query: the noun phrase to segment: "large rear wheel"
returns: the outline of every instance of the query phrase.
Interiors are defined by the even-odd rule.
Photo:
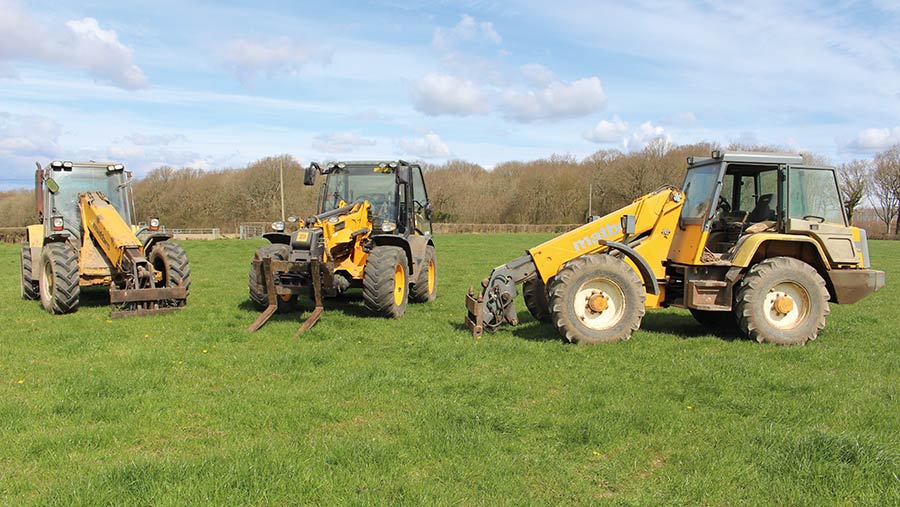
[[[420,268],[417,274],[416,280],[412,286],[410,292],[411,299],[415,302],[429,302],[434,300],[436,296],[437,275],[436,266],[436,259],[434,246],[426,246],[425,256],[422,261],[424,269]]]
[[[63,314],[76,311],[79,305],[80,294],[78,257],[75,249],[68,244],[59,242],[47,244],[42,248],[41,259],[40,296],[43,308],[53,314]]]
[[[556,276],[551,286],[549,296],[551,320],[565,342],[587,344],[618,341],[628,339],[639,326],[645,311],[645,293],[640,280],[634,270],[621,259],[605,254],[594,254],[580,257],[568,263]]]
[[[741,331],[748,337],[757,341],[782,345],[802,345],[815,338],[826,325],[826,317],[830,312],[828,301],[829,297],[824,280],[813,267],[797,259],[786,257],[772,257],[752,266],[742,282],[735,301],[736,313]]]
[[[541,322],[550,322],[550,310],[547,289],[542,279],[538,276],[524,282],[523,287],[523,298],[526,306],[533,318]]]
[[[32,271],[33,265],[31,248],[27,243],[22,245],[20,257],[21,282],[20,289],[20,296],[26,300],[38,300],[40,293],[39,280],[35,279]]]
[[[363,277],[363,297],[366,307],[378,316],[397,318],[405,313],[409,295],[408,266],[406,254],[401,247],[382,245],[374,248],[368,255]]]
[[[258,270],[251,264],[248,277],[249,297],[254,304],[261,309],[268,307],[268,297],[265,282],[265,280],[260,280]],[[254,260],[261,260],[265,258],[270,258],[276,260],[288,260],[290,255],[290,246],[283,244],[267,244],[258,248],[254,256]],[[287,298],[277,297],[278,310],[285,310],[296,296],[292,296]]]

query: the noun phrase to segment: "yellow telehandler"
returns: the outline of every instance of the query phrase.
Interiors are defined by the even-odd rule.
[[[306,219],[300,229],[290,234],[284,232],[285,223],[273,223],[274,232],[263,235],[270,243],[259,248],[251,262],[248,285],[250,300],[264,311],[249,328],[249,332],[257,331],[279,308],[285,308],[300,295],[309,295],[316,307],[295,335],[299,335],[314,325],[323,311],[323,297],[335,296],[351,288],[361,288],[365,306],[375,315],[398,318],[404,314],[408,301],[425,302],[435,300],[437,284],[436,256],[432,235],[431,212],[421,167],[402,161],[374,161],[334,162],[323,168],[313,162],[306,170],[303,183],[314,186],[317,174],[326,174],[326,179],[318,199],[317,214]]]
[[[54,161],[45,169],[38,162],[35,177],[36,208],[40,224],[28,226],[26,241],[21,250],[21,297],[27,300],[40,299],[44,309],[53,314],[73,313],[80,304],[81,287],[99,285],[109,287],[112,318],[174,311],[183,307],[187,299],[191,278],[190,268],[186,254],[180,245],[169,241],[173,235],[160,231],[159,218],[151,218],[147,227],[133,225],[134,210],[129,174],[122,164],[110,163]]]
[[[525,304],[534,318],[552,323],[565,342],[587,344],[627,339],[639,327],[646,308],[685,307],[703,325],[736,327],[746,336],[757,341],[785,345],[805,344],[824,329],[830,303],[852,304],[881,288],[885,282],[884,272],[871,269],[865,230],[848,225],[833,168],[804,166],[801,156],[766,153],[725,153],[715,150],[710,157],[690,157],[682,189],[667,186],[641,197],[629,205],[528,250],[525,255],[494,269],[477,295],[471,288],[466,298],[468,327],[476,337],[505,323],[516,325],[518,320],[513,301],[521,282]]]

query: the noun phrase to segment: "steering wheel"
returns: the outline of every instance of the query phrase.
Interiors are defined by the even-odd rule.
[[[718,199],[717,210],[721,210],[722,213],[727,213],[731,211],[731,207],[729,203],[724,197],[720,196],[719,197]]]

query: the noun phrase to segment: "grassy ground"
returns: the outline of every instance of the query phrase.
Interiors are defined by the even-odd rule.
[[[438,237],[439,291],[436,303],[410,306],[403,320],[367,318],[359,298],[332,303],[318,325],[297,341],[291,338],[301,314],[278,315],[254,336],[244,331],[257,314],[246,302],[246,272],[257,242],[185,242],[195,279],[187,309],[177,314],[109,321],[104,293],[93,294],[75,315],[53,317],[18,297],[18,248],[0,244],[0,303],[5,319],[0,334],[0,505],[234,505],[449,504],[472,505],[575,504],[628,505],[900,505],[900,373],[897,314],[900,243],[873,242],[872,262],[888,272],[888,287],[856,306],[833,306],[827,329],[807,347],[780,348],[708,335],[684,310],[651,312],[629,342],[595,347],[562,346],[551,327],[534,323],[520,302],[521,325],[473,341],[462,326],[465,289],[548,235],[463,235]]]

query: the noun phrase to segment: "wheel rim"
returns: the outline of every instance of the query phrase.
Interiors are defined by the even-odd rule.
[[[434,259],[429,260],[427,276],[428,288],[428,293],[430,294],[434,292],[435,282],[435,268]]]
[[[573,303],[573,308],[576,315],[585,326],[593,330],[605,330],[615,326],[621,319],[625,311],[625,298],[624,291],[610,279],[600,278],[585,282],[580,286],[575,295]]]
[[[405,278],[402,264],[398,264],[395,266],[394,279],[394,290],[393,292],[394,302],[396,306],[402,305],[405,292]]]
[[[44,264],[41,275],[42,282],[41,287],[40,294],[42,301],[46,306],[50,303],[54,289],[54,278],[52,272],[52,266],[50,262]]]
[[[801,285],[793,282],[781,282],[772,287],[766,295],[763,305],[763,313],[767,322],[774,328],[783,330],[792,329],[800,325],[806,318],[809,312],[810,300],[808,293]]]

